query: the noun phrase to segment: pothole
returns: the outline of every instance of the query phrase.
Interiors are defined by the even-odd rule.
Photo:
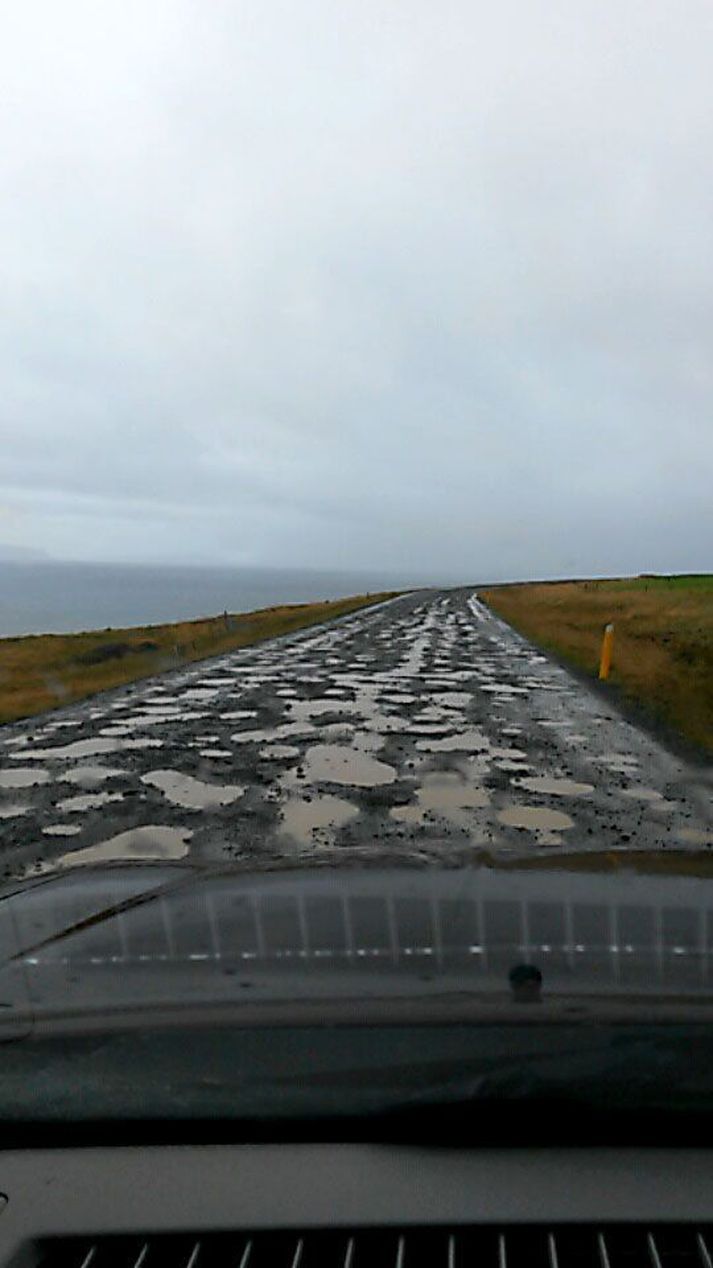
[[[677,833],[678,837],[683,841],[689,844],[707,846],[713,846],[713,831],[709,830],[690,828],[682,828]]]
[[[481,732],[473,730],[468,730],[440,739],[422,739],[417,741],[415,746],[417,751],[435,753],[455,751],[474,752],[482,752],[489,751],[490,746],[486,738]]]
[[[0,771],[0,787],[15,789],[41,785],[49,782],[50,776],[47,771],[30,768],[15,768]]]
[[[565,778],[543,777],[527,777],[513,780],[513,785],[527,789],[528,791],[547,794],[555,796],[569,797],[590,796],[594,791],[594,785],[587,783],[582,783]]]
[[[141,782],[160,790],[169,801],[186,809],[198,810],[218,807],[230,804],[242,796],[245,790],[243,786],[220,785],[210,784],[174,770],[156,770],[141,776]]]
[[[288,801],[283,808],[280,835],[288,835],[304,845],[313,844],[316,834],[333,833],[358,815],[358,808],[343,799],[327,794],[307,800],[295,798]]]
[[[546,807],[532,806],[513,806],[500,811],[497,816],[499,822],[506,826],[540,832],[557,832],[569,829],[575,825],[573,821],[567,814]]]
[[[98,808],[107,804],[123,800],[123,793],[97,792],[77,795],[66,799],[57,803],[57,810],[62,813],[83,812]]]
[[[629,775],[633,773],[631,768],[636,768],[639,764],[637,759],[629,755],[612,753],[603,755],[596,756],[591,759],[593,763],[603,765],[611,772]]]
[[[395,782],[396,770],[391,766],[379,761],[362,750],[335,745],[316,745],[307,750],[304,763],[305,779],[307,783],[322,782],[331,782],[350,786],[371,787]]]
[[[125,771],[118,769],[96,765],[79,766],[62,774],[62,780],[67,782],[86,787],[92,787],[105,781],[110,778],[125,775]]]
[[[53,866],[62,867],[116,861],[159,860],[163,861],[184,858],[188,851],[188,843],[192,834],[191,830],[160,826],[145,826],[123,832],[103,842],[64,855],[53,862]],[[78,832],[78,828],[71,827],[71,832]]]
[[[295,758],[299,756],[300,750],[295,746],[279,744],[275,744],[266,747],[260,750],[260,757],[269,760],[286,760]]]
[[[465,782],[458,774],[451,772],[437,772],[425,776],[422,786],[416,792],[418,805],[394,807],[389,814],[396,821],[417,824],[423,823],[427,818],[435,815],[449,820],[463,827],[470,826],[472,818],[469,811],[486,807],[490,804],[490,797],[486,790]]]
[[[658,791],[648,787],[636,786],[631,787],[619,790],[621,795],[631,799],[649,802],[655,802],[663,800],[663,795]]]
[[[294,701],[289,716],[296,722],[307,721],[323,715],[352,715],[360,712],[358,708],[354,703],[345,700],[327,699]]]
[[[472,694],[468,692],[448,691],[433,694],[433,700],[435,705],[447,708],[453,708],[460,709],[465,708],[472,702]]]
[[[67,745],[44,748],[23,749],[22,752],[10,754],[14,759],[25,760],[67,760],[125,751],[130,751],[163,746],[163,740],[152,738],[122,739],[106,737],[75,741]]]
[[[305,737],[311,737],[318,733],[318,728],[306,722],[304,723],[290,723],[282,724],[272,729],[255,730],[232,733],[230,737],[232,742],[242,744],[264,744],[294,736]]]

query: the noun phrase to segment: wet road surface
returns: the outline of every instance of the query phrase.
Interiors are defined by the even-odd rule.
[[[456,865],[478,860],[484,850],[503,859],[571,851],[696,849],[713,846],[710,771],[689,767],[617,715],[606,701],[543,656],[486,609],[469,590],[418,593],[314,630],[188,667],[0,731],[0,867],[7,876],[50,863],[123,858],[197,858],[253,861],[435,862]]]

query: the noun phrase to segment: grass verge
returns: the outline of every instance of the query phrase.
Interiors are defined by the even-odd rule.
[[[603,627],[611,621],[614,625],[614,656],[610,682],[623,701],[635,705],[651,722],[665,727],[708,755],[713,754],[713,576],[650,577],[600,581],[534,583],[494,587],[480,592],[483,599],[500,615],[532,641],[596,678]]]
[[[499,870],[516,871],[566,871],[582,873],[615,873],[619,872],[652,875],[669,875],[713,878],[713,855],[703,851],[674,850],[654,851],[621,850],[609,852],[586,852],[556,855],[549,854],[505,861],[495,860],[492,865]]]
[[[273,607],[243,614],[230,614],[177,623],[61,635],[47,634],[0,639],[0,724],[26,718],[177,667],[300,630],[395,597],[397,592],[386,592],[317,603]]]

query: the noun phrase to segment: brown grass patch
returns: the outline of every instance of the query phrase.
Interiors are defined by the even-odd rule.
[[[653,720],[664,724],[707,752],[713,752],[713,577],[677,577],[529,584],[495,587],[481,592],[481,597],[501,616],[537,644],[595,677],[597,673],[603,628],[609,621],[615,625],[613,666],[610,680],[626,699],[644,708]]]
[[[64,635],[25,636],[0,640],[0,724],[25,718],[161,672],[308,627],[394,597],[394,591],[324,602],[274,607],[251,612],[178,623]]]
[[[667,850],[657,851],[596,851],[556,855],[549,853],[516,860],[495,860],[492,865],[500,870],[568,871],[582,873],[603,873],[634,872],[638,874],[687,876],[713,878],[713,852],[678,850]]]

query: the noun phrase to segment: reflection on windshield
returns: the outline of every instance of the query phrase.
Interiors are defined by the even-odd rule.
[[[709,959],[713,951],[713,880],[649,876],[479,870],[423,872],[384,871],[267,873],[262,875],[146,864],[142,869],[118,866],[66,872],[24,884],[3,899],[0,910],[5,930],[5,960],[24,964],[35,1011],[61,1014],[65,1006],[106,1013],[139,1002],[231,1000],[235,995],[235,973],[258,994],[264,989],[271,998],[329,998],[432,995],[455,990],[487,1001],[506,997],[510,989],[535,981],[545,1002],[564,996],[631,1000],[639,994],[658,1001],[709,995]]]

